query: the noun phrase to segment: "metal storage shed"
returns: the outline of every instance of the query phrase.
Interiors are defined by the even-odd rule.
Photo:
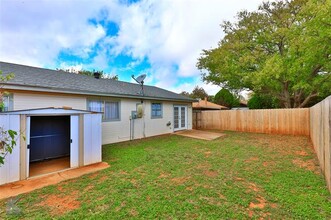
[[[19,134],[16,141],[17,143],[13,150],[12,154],[8,154],[5,159],[5,164],[0,167],[0,185],[3,184],[25,179],[37,175],[46,173],[37,171],[42,169],[47,172],[51,172],[83,166],[95,163],[101,162],[101,122],[102,114],[93,112],[79,110],[60,108],[44,108],[42,109],[36,109],[8,112],[0,114],[0,126],[7,130],[9,129],[14,130]],[[59,167],[58,170],[46,169],[47,166]],[[53,166],[65,162],[66,166]]]

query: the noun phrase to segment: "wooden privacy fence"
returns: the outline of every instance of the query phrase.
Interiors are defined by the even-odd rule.
[[[209,111],[201,111],[201,129],[211,129],[228,130],[248,132],[267,133],[285,134],[302,135],[309,135],[309,111],[308,107],[303,109],[279,109],[257,110],[231,110]]]
[[[310,136],[322,170],[324,174],[330,193],[331,191],[331,95],[328,98],[310,108],[296,109],[279,109],[257,110],[232,110],[210,111],[203,111],[193,118],[193,124],[200,125],[202,129],[209,129],[228,130],[248,132],[265,133],[286,134]],[[199,123],[194,122],[195,119],[199,119]]]
[[[331,193],[331,95],[329,97],[314,106],[310,108],[310,136],[322,170],[325,176],[328,187]]]

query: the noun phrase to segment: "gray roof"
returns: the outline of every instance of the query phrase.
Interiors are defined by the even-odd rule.
[[[5,75],[9,73],[14,73],[15,78],[5,83],[5,87],[24,90],[45,91],[63,93],[67,93],[91,95],[105,96],[118,97],[139,98],[161,100],[169,100],[189,102],[194,102],[195,100],[179,94],[153,86],[144,85],[144,97],[140,93],[141,89],[140,85],[126,82],[107,79],[96,79],[92,77],[79,74],[41,68],[3,62],[0,62],[0,70]]]

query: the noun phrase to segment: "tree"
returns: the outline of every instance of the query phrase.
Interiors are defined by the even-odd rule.
[[[102,72],[104,71],[99,71],[81,70],[77,71],[72,69],[57,69],[57,70],[66,72],[75,73],[88,76],[94,77],[94,73],[96,72],[100,74],[100,78],[104,79],[119,80],[119,79],[118,75],[112,75]]]
[[[234,107],[238,107],[240,104],[239,98],[238,98],[227,89],[223,88],[215,95],[214,100],[215,103],[221,105],[231,108]]]
[[[207,93],[202,87],[196,86],[195,87],[192,91],[191,93],[190,93],[186,91],[183,91],[179,94],[195,99],[203,99],[207,97],[209,101],[209,97],[210,97]]]
[[[17,132],[12,130],[6,130],[2,127],[0,127],[0,166],[4,164],[4,160],[8,153],[12,153],[13,148],[16,144],[16,140]],[[4,105],[3,98],[6,93],[3,89],[3,85],[2,83],[7,81],[13,78],[15,74],[9,74],[3,75],[1,70],[0,72],[0,110],[3,111],[4,109]]]
[[[273,97],[269,95],[259,94],[254,93],[250,99],[248,100],[247,105],[249,109],[269,109],[278,108],[279,106],[279,105],[276,99]]]
[[[203,98],[208,97],[208,94],[207,93],[202,87],[196,86],[192,91],[190,95],[191,98],[198,99],[205,99]]]
[[[280,107],[289,108],[304,107],[317,97],[324,97],[331,94],[331,0],[294,0],[288,1],[265,2],[254,12],[243,11],[238,14],[238,23],[224,22],[222,26],[226,36],[220,42],[217,48],[209,50],[204,50],[196,65],[202,72],[202,76],[204,81],[232,89],[248,89],[258,94],[266,94],[273,97],[279,101]]]
[[[190,97],[190,93],[185,91],[183,91],[179,94],[189,97]]]
[[[100,78],[104,79],[119,80],[119,79],[118,75],[112,75],[105,73],[102,71],[94,71],[84,70],[80,70],[79,72],[78,70],[78,74],[86,75],[89,76],[94,77],[94,73],[96,72],[100,74]]]

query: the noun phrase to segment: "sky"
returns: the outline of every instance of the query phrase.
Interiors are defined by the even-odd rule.
[[[195,86],[203,87],[209,95],[214,95],[222,88],[218,86],[204,83],[201,79],[201,73],[196,67],[197,60],[203,49],[209,49],[217,47],[218,43],[224,35],[220,26],[223,21],[235,21],[236,14],[242,10],[252,11],[257,9],[263,0],[93,0],[0,0],[0,61],[53,69],[88,70],[99,70],[111,75],[118,75],[120,81],[134,82],[130,75],[146,74],[145,84],[156,86],[179,93],[183,91],[191,92]]]

